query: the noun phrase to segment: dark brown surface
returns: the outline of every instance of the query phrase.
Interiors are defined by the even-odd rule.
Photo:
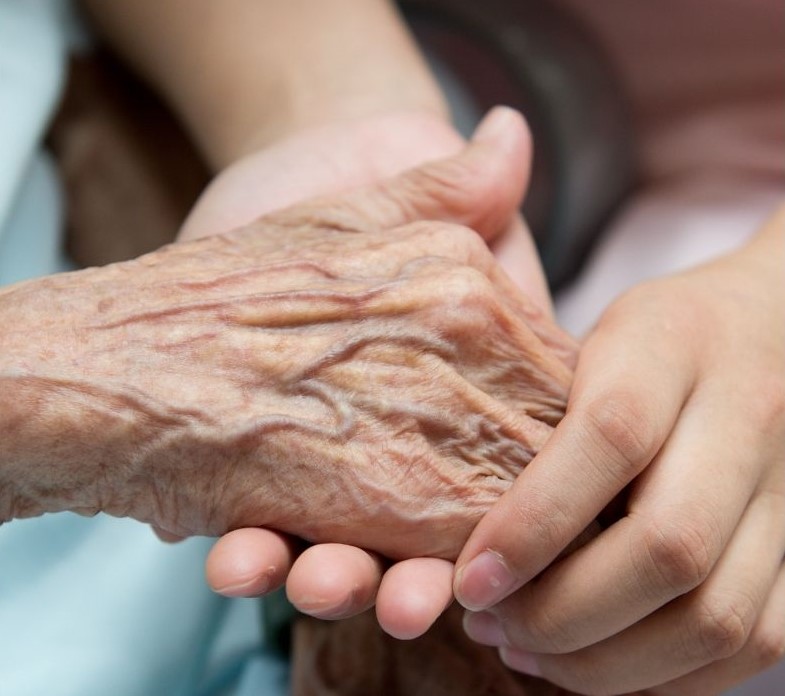
[[[134,258],[172,241],[189,210],[208,181],[209,173],[186,134],[156,97],[107,54],[100,51],[73,59],[63,99],[49,134],[49,146],[56,158],[65,185],[69,252],[80,266],[94,266]]]
[[[415,640],[399,641],[382,632],[372,611],[341,622],[326,622],[304,617],[297,620],[294,626],[292,696],[566,696],[567,692],[545,681],[511,672],[500,661],[496,650],[473,643],[465,635],[461,626],[462,609],[454,604],[427,634]]]

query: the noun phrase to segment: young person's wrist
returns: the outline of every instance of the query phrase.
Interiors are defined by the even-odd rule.
[[[220,171],[197,203],[182,229],[180,239],[189,239],[227,231],[275,210],[287,207],[305,199],[329,195],[378,182],[428,161],[453,156],[464,147],[465,141],[444,117],[421,111],[391,111],[352,120],[331,122],[303,129],[266,146],[248,148],[249,152]]]

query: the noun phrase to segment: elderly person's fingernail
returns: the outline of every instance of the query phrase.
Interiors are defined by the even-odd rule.
[[[517,111],[509,107],[503,106],[496,106],[487,113],[477,126],[472,137],[472,141],[476,142],[491,141],[504,136],[508,134],[513,125],[523,121],[522,115]]]
[[[472,611],[481,611],[489,608],[504,598],[515,588],[516,580],[500,555],[492,551],[484,551],[457,571],[455,585],[455,597],[463,607]]]
[[[534,655],[530,653],[512,648],[502,647],[499,652],[502,662],[512,670],[532,676],[538,677],[542,676],[542,672]]]
[[[479,644],[497,647],[505,646],[509,643],[504,632],[502,622],[494,615],[489,612],[467,612],[463,616],[463,628],[468,637]]]

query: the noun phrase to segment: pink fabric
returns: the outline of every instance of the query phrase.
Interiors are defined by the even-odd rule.
[[[560,318],[568,328],[579,333],[587,330],[612,299],[637,282],[693,265],[744,243],[776,205],[785,202],[785,3],[780,0],[562,0],[598,37],[616,67],[631,102],[644,184],[612,222],[581,277],[559,299]]]
[[[785,3],[780,0],[560,0],[595,33],[615,65],[630,100],[641,141],[642,166],[648,178],[671,176],[702,166],[740,167],[751,174],[782,174],[785,163]]]

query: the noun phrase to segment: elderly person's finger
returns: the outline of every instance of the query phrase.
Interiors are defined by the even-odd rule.
[[[294,606],[302,612],[318,618],[327,619],[347,618],[366,610],[373,605],[384,568],[379,556],[349,545],[326,543],[307,549],[295,560],[286,584],[287,597]]]
[[[452,586],[453,563],[440,559],[419,558],[406,560],[396,564],[385,573],[377,596],[376,613],[380,626],[388,633],[397,639],[412,639],[424,634],[453,601]]]
[[[250,597],[268,594],[283,585],[297,555],[296,543],[287,535],[266,529],[254,528],[243,528],[228,533],[219,539],[212,548],[206,560],[206,577],[209,585],[216,593],[231,597]]]

